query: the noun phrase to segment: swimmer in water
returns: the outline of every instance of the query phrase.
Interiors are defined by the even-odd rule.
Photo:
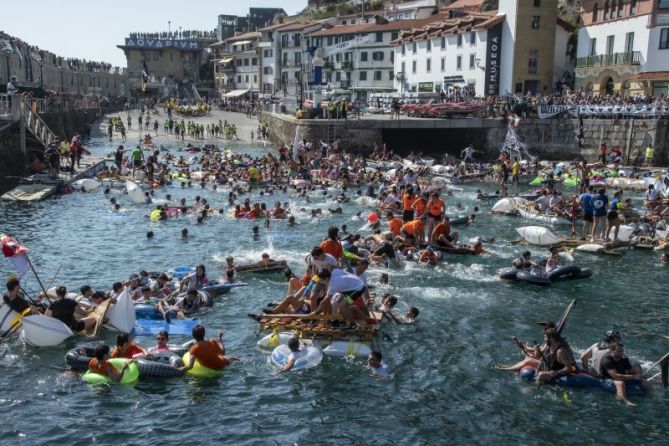
[[[259,240],[259,235],[260,237],[259,231],[259,227],[257,226],[253,226],[252,231],[253,240],[255,241]]]

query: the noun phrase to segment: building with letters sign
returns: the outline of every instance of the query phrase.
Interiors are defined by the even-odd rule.
[[[483,11],[483,0],[458,0],[442,10],[429,24],[402,32],[393,43],[395,51],[396,91],[417,92],[425,82],[433,82],[435,93],[444,93],[450,97],[479,97],[518,92],[548,92],[554,90],[557,80],[568,68],[567,42],[569,33],[574,29],[555,19],[556,9],[556,0],[500,0],[498,11]]]
[[[210,61],[209,52],[209,45],[216,40],[216,33],[212,31],[183,31],[185,32],[141,33],[134,33],[126,38],[123,45],[117,46],[124,51],[127,60],[129,89],[131,95],[149,94],[166,97],[176,96],[184,98],[197,99],[201,96],[210,96],[213,92],[213,81],[212,70],[207,69]],[[148,70],[149,79],[144,92],[141,91],[143,67],[145,63]]]

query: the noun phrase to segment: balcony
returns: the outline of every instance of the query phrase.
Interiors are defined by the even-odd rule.
[[[576,67],[579,68],[600,67],[622,65],[640,65],[642,62],[642,56],[640,51],[633,51],[631,52],[624,52],[592,56],[582,57],[577,59]]]
[[[351,88],[351,81],[349,80],[339,81],[340,87],[342,89],[347,89]]]

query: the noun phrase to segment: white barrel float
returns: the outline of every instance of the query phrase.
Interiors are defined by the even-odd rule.
[[[366,196],[361,196],[354,200],[358,205],[365,206],[376,207],[379,203],[378,204],[378,199],[372,197]]]
[[[629,225],[621,225],[619,229],[618,238],[619,240],[624,241],[629,241],[633,236],[633,234],[635,230],[635,228]],[[613,236],[613,229],[611,235],[609,236]]]
[[[128,194],[132,201],[138,204],[145,204],[147,201],[143,191],[139,185],[130,180],[126,180],[126,187]]]
[[[282,345],[287,345],[290,339],[296,335],[292,332],[281,332],[279,333],[273,333],[269,334],[257,341],[257,345],[262,348],[266,348],[266,349],[279,347],[277,346]]]
[[[342,357],[352,356],[357,357],[362,357],[366,358],[372,351],[371,347],[365,343],[357,342],[353,340],[347,341],[334,341],[323,350],[323,353],[329,356]]]
[[[81,179],[74,182],[75,185],[80,188],[83,188],[89,191],[94,190],[101,186],[101,183],[95,180],[86,178],[85,179]]]
[[[30,315],[22,318],[22,336],[24,340],[34,346],[41,347],[46,347],[59,345],[74,334],[67,325],[55,318],[42,315]]]
[[[526,226],[524,227],[516,228],[517,233],[530,244],[545,246],[554,245],[560,243],[560,241],[556,235],[547,228],[539,226]]]
[[[602,244],[591,243],[587,243],[585,244],[580,245],[574,249],[581,252],[595,253],[598,253],[605,250],[605,246],[601,245]]]
[[[518,197],[509,197],[501,199],[495,203],[491,210],[494,213],[505,213],[513,211],[517,209],[519,205],[527,204],[528,201],[526,199]]]

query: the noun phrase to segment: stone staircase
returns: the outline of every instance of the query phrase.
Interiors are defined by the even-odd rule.
[[[56,136],[53,132],[36,112],[31,108],[31,103],[24,99],[20,103],[20,111],[21,119],[23,120],[26,127],[41,144],[45,147],[55,140]]]

